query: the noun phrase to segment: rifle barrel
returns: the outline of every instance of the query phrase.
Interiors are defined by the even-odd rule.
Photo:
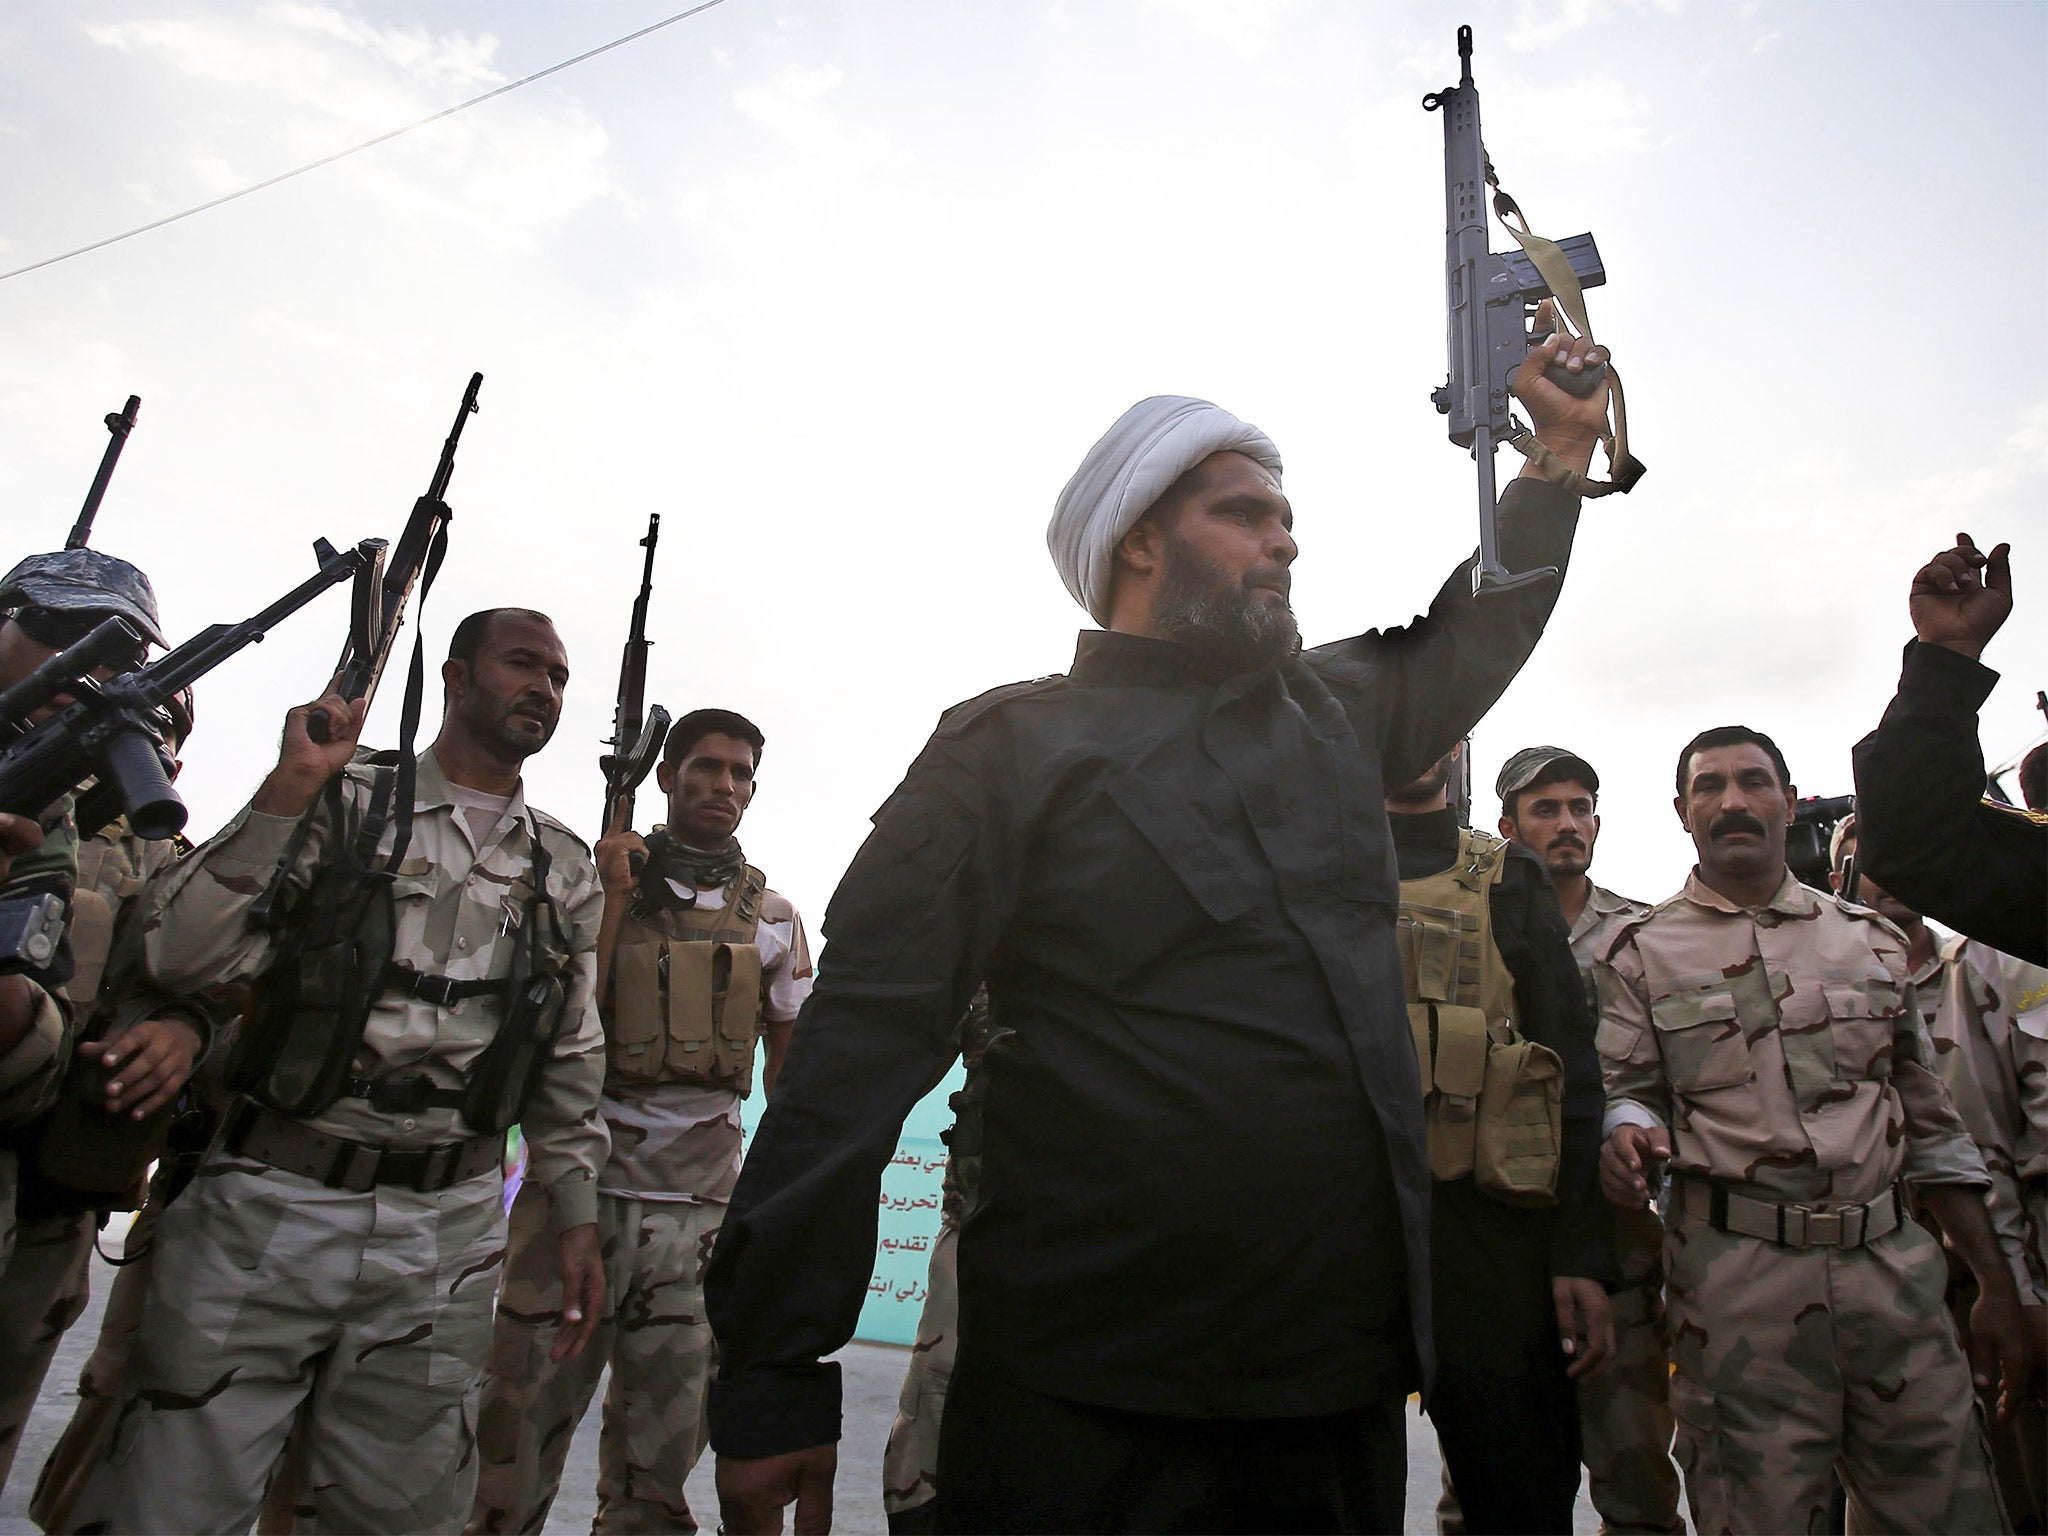
[[[122,412],[109,414],[103,419],[111,438],[77,520],[67,538],[65,549],[77,549],[87,547],[96,515],[128,436],[136,424],[140,402],[139,396],[130,395]]]

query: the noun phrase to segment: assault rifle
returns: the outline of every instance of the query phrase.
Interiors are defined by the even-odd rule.
[[[648,654],[652,643],[646,635],[652,576],[660,522],[659,513],[650,513],[647,536],[639,542],[646,551],[641,584],[634,603],[629,634],[624,647],[612,735],[604,744],[611,749],[599,759],[606,787],[601,835],[611,832],[622,809],[629,830],[636,791],[652,769],[666,739],[671,715],[658,704],[648,708],[644,702]]]
[[[111,438],[79,516],[66,540],[65,549],[78,549],[87,547],[96,515],[126,441],[136,423],[140,403],[139,396],[130,395],[122,412],[108,414],[103,420]]]
[[[1472,28],[1462,25],[1456,33],[1462,74],[1458,84],[1423,97],[1424,108],[1444,114],[1449,378],[1431,397],[1439,412],[1448,415],[1452,443],[1470,450],[1478,469],[1479,555],[1473,578],[1474,592],[1511,590],[1559,574],[1551,567],[1511,575],[1499,561],[1493,449],[1505,440],[1535,455],[1540,446],[1512,415],[1510,384],[1532,347],[1549,337],[1531,326],[1538,304],[1548,297],[1589,340],[1581,289],[1605,283],[1604,267],[1591,233],[1555,242],[1530,234],[1515,202],[1500,188],[1482,141],[1478,93],[1471,77]],[[1615,433],[1609,444],[1613,482],[1585,484],[1586,495],[1631,488],[1644,468],[1627,453],[1625,414],[1616,380]],[[1574,395],[1588,398],[1611,374],[1603,363],[1574,374],[1553,364],[1545,376]],[[1491,253],[1487,210],[1487,187],[1494,187],[1493,207],[1523,249],[1519,254]]]
[[[469,416],[477,412],[482,373],[473,373],[425,494],[418,499],[385,568],[360,573],[353,596],[351,630],[338,664],[334,691],[349,700],[372,700],[402,624],[405,608],[417,585],[423,602],[445,555],[448,523],[453,514],[445,499],[459,442]],[[326,712],[317,710],[308,721],[308,734],[318,743],[329,739]],[[407,702],[423,668],[423,654],[416,644]]]
[[[92,779],[109,789],[134,833],[146,839],[167,839],[183,829],[188,811],[170,783],[168,757],[161,739],[164,707],[174,696],[327,590],[379,561],[384,543],[368,539],[344,553],[322,539],[314,543],[319,570],[277,601],[239,624],[213,624],[148,666],[100,682],[92,672],[140,649],[144,639],[123,617],[109,617],[81,640],[48,660],[0,696],[0,811],[39,819],[53,802]],[[46,964],[63,934],[63,902],[43,893],[0,902],[0,972]],[[73,701],[41,723],[30,723],[35,713],[66,694]]]
[[[350,633],[339,660],[332,691],[350,701],[371,702],[403,622],[405,607],[417,587],[422,606],[444,559],[452,510],[444,500],[467,417],[477,412],[482,373],[473,373],[425,494],[418,498],[389,563],[358,572],[352,598]],[[424,693],[424,638],[416,623],[415,640],[401,713],[399,761],[393,799],[393,847],[387,862],[394,871],[409,845],[417,767],[414,747]],[[251,908],[251,922],[267,928],[279,920],[286,882],[310,834],[317,804],[298,821],[267,887]],[[323,745],[333,738],[326,710],[314,708],[307,717],[308,738]]]

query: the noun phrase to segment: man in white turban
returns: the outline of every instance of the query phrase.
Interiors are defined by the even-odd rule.
[[[1093,617],[1068,674],[998,689],[950,711],[876,822],[828,909],[823,964],[735,1191],[705,1287],[722,1361],[710,1408],[725,1529],[773,1531],[794,1499],[799,1531],[826,1528],[839,1430],[838,1350],[853,1330],[874,1260],[878,1186],[906,1114],[953,1059],[956,1021],[985,984],[993,1035],[952,1145],[980,1163],[959,1220],[957,1354],[945,1401],[930,1529],[953,1531],[1398,1531],[1406,1492],[1403,1400],[1430,1372],[1428,1181],[1420,1085],[1394,928],[1398,898],[1382,796],[1441,757],[1487,709],[1530,654],[1555,600],[1555,581],[1474,598],[1468,561],[1413,626],[1302,651],[1288,597],[1296,544],[1274,444],[1227,412],[1199,400],[1161,396],[1132,407],[1090,452],[1060,498],[1047,539],[1064,581]],[[1587,469],[1605,414],[1540,376],[1605,356],[1559,338],[1535,349],[1517,384],[1541,440],[1568,468]],[[1567,564],[1579,503],[1558,486],[1525,476],[1501,499],[1500,555],[1516,569]]]

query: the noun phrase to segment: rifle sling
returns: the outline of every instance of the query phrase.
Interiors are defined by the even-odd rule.
[[[1591,498],[1630,490],[1645,472],[1645,466],[1629,452],[1625,398],[1619,375],[1611,361],[1607,362],[1613,428],[1600,439],[1610,465],[1611,480],[1597,481],[1567,467],[1526,428],[1509,440],[1510,445],[1531,460],[1540,474],[1573,494]],[[1486,178],[1495,191],[1494,210],[1551,290],[1562,329],[1594,342],[1582,286],[1567,257],[1554,241],[1533,233],[1517,201],[1501,187],[1489,161]]]

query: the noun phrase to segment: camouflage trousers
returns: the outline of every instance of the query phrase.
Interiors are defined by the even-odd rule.
[[[1826,1532],[1833,1472],[1848,1491],[1857,1530],[2000,1533],[2010,1529],[1993,1481],[1967,1363],[1944,1305],[1947,1267],[1938,1243],[1914,1222],[1857,1249],[1791,1248],[1714,1230],[1696,1213],[1683,1211],[1672,1224],[1666,1246],[1678,1453],[1697,1530],[1704,1532]]]
[[[59,1342],[87,1305],[95,1222],[89,1213],[19,1223],[12,1251],[0,1268],[0,1488],[7,1484],[24,1427],[33,1409]]]
[[[930,1514],[936,1494],[939,1435],[945,1399],[957,1352],[958,1287],[957,1274],[957,1224],[945,1221],[933,1246],[928,1272],[927,1295],[883,1459],[883,1500],[892,1531],[901,1532],[926,1528],[918,1516]]]
[[[124,1241],[122,1260],[108,1289],[98,1337],[78,1380],[78,1399],[71,1418],[38,1475],[29,1504],[29,1516],[44,1532],[72,1531],[76,1502],[89,1474],[107,1455],[129,1359],[142,1316],[159,1207],[153,1189],[150,1200],[137,1212]],[[295,1430],[271,1482],[256,1528],[258,1536],[281,1536],[294,1530],[293,1498],[299,1438]]]
[[[599,1233],[606,1271],[606,1314],[579,1359],[549,1361],[562,1308],[558,1261],[544,1191],[528,1186],[514,1202],[507,1266],[479,1419],[480,1474],[468,1529],[483,1533],[540,1531],[559,1488],[568,1448],[607,1364],[612,1371],[603,1410],[594,1532],[691,1532],[697,1530],[684,1485],[706,1446],[705,1400],[717,1357],[703,1307],[702,1275],[724,1214],[724,1206],[599,1195]]]
[[[1600,1516],[1603,1536],[1682,1536],[1686,1526],[1679,1512],[1680,1480],[1670,1454],[1675,1429],[1669,1402],[1670,1363],[1663,1296],[1663,1223],[1653,1210],[1612,1211],[1623,1286],[1610,1299],[1618,1353],[1605,1372],[1578,1383],[1582,1445],[1590,1501]]]
[[[107,1458],[90,1472],[75,1511],[78,1524],[113,1531],[245,1532],[255,1520],[274,1466],[303,1404],[305,1437],[299,1529],[360,1532],[454,1531],[468,1507],[475,1479],[473,1408],[491,1336],[492,1300],[505,1255],[501,1184],[494,1173],[433,1194],[383,1186],[363,1193],[332,1189],[245,1159],[211,1162],[159,1220],[148,1285]]]

